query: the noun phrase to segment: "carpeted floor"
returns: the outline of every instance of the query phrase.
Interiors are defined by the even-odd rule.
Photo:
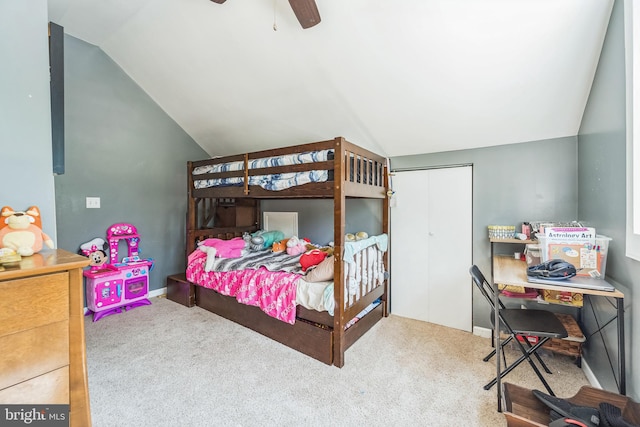
[[[86,330],[90,399],[94,427],[135,426],[139,427],[254,426],[505,426],[504,416],[496,411],[496,390],[485,391],[482,387],[495,373],[495,362],[483,363],[482,359],[490,350],[490,340],[461,331],[392,315],[379,323],[347,351],[345,367],[341,369],[323,364],[274,341],[197,307],[187,308],[163,298],[152,298],[152,304],[104,318],[94,323],[86,317]],[[550,354],[545,358],[554,374],[546,377],[558,396],[566,397],[574,395],[582,385],[588,385],[587,379],[570,357]],[[530,388],[545,389],[526,363],[508,375],[506,381]],[[507,358],[513,360],[514,353],[508,351]]]

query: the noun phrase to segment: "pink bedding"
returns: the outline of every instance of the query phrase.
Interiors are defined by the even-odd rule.
[[[208,272],[204,271],[207,255],[203,252],[196,250],[189,257],[189,264],[186,270],[186,276],[189,281],[204,287],[212,289],[221,294],[234,297],[241,303],[261,308],[264,312],[270,316],[290,324],[295,324],[296,308],[296,282],[302,277],[298,274],[280,271],[270,271],[263,267],[236,271],[214,271]]]

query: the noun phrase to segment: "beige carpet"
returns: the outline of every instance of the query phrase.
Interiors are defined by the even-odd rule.
[[[86,318],[88,366],[92,419],[95,427],[138,426],[354,426],[505,426],[504,415],[496,412],[496,387],[486,392],[482,387],[495,373],[495,362],[483,363],[482,358],[490,351],[490,340],[441,326],[394,316],[384,319],[347,351],[345,367],[341,369],[325,365],[276,342],[197,307],[187,308],[163,298],[152,298],[152,306],[144,306],[94,322]],[[573,396],[588,381],[570,357],[550,354],[545,359],[554,373],[546,377],[558,396]],[[530,388],[545,389],[526,363],[507,376],[507,381]],[[514,352],[508,352],[508,359],[513,360]]]

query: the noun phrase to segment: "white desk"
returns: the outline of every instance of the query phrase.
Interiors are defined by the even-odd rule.
[[[616,302],[617,316],[619,394],[626,395],[626,388],[625,348],[624,331],[624,294],[618,290],[610,291],[605,291],[590,289],[578,289],[574,287],[562,286],[561,280],[556,284],[533,283],[528,281],[526,273],[527,266],[524,261],[517,260],[510,256],[498,256],[493,256],[493,282],[495,293],[495,306],[498,307],[499,301],[498,284],[520,286],[537,289],[545,289],[566,292],[581,293],[585,295],[590,295],[614,298]],[[496,341],[496,365],[498,381],[496,385],[498,389],[498,407],[501,412],[500,356],[500,338],[498,313],[496,309],[494,337]],[[576,276],[571,280],[579,281],[581,276]]]

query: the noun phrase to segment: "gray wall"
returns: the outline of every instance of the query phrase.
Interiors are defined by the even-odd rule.
[[[0,206],[10,206],[16,210],[22,211],[35,204],[41,209],[43,231],[56,242],[54,179],[52,168],[50,100],[48,50],[48,12],[46,0],[26,1],[0,1],[0,90],[0,168],[4,181],[0,188]]]
[[[186,161],[209,157],[135,82],[99,48],[65,34],[65,108],[66,130],[66,172],[55,179],[57,223],[60,248],[76,252],[81,244],[96,237],[106,238],[106,230],[112,224],[122,222],[131,223],[137,227],[141,237],[140,248],[142,257],[155,259],[155,266],[150,275],[150,289],[164,288],[166,276],[185,270],[186,171]],[[88,196],[101,198],[101,209],[86,209],[85,199]]]
[[[578,210],[580,218],[594,225],[599,233],[613,238],[610,244],[606,271],[607,279],[613,279],[625,294],[627,342],[627,391],[637,402],[640,398],[640,340],[632,341],[630,337],[637,337],[640,330],[640,317],[634,314],[640,312],[640,301],[635,295],[640,285],[640,263],[625,256],[626,234],[626,141],[625,68],[623,2],[619,0],[615,3],[594,82],[578,135],[579,181],[579,205]],[[603,343],[607,343],[609,354],[615,365],[617,358],[615,321],[605,329],[604,340],[597,335],[584,346],[585,359],[603,386],[614,391],[616,386]],[[610,304],[600,299],[591,299],[596,304],[598,319],[601,324],[615,314]],[[587,332],[594,331],[598,328],[595,319],[589,310],[583,310],[586,315],[584,321]]]
[[[298,212],[298,225],[299,237],[308,238],[314,243],[325,245],[334,239],[333,214],[333,200],[310,199],[300,200],[262,200],[261,205],[262,211]],[[382,214],[383,204],[381,200],[356,199],[346,199],[345,228],[348,232],[355,233],[361,231],[367,232],[370,236],[380,234],[382,230]]]
[[[523,221],[544,220],[573,220],[577,218],[578,195],[577,174],[577,139],[573,137],[562,138],[486,148],[391,158],[391,169],[422,168],[462,164],[473,164],[473,261],[489,278],[491,273],[490,250],[487,226],[493,224],[519,226]],[[486,303],[474,288],[473,305],[473,326],[490,327],[490,311]],[[503,245],[495,250],[499,252],[514,251],[516,245]],[[391,230],[392,244],[403,244],[393,241],[393,230]],[[469,277],[469,286],[473,285]]]

